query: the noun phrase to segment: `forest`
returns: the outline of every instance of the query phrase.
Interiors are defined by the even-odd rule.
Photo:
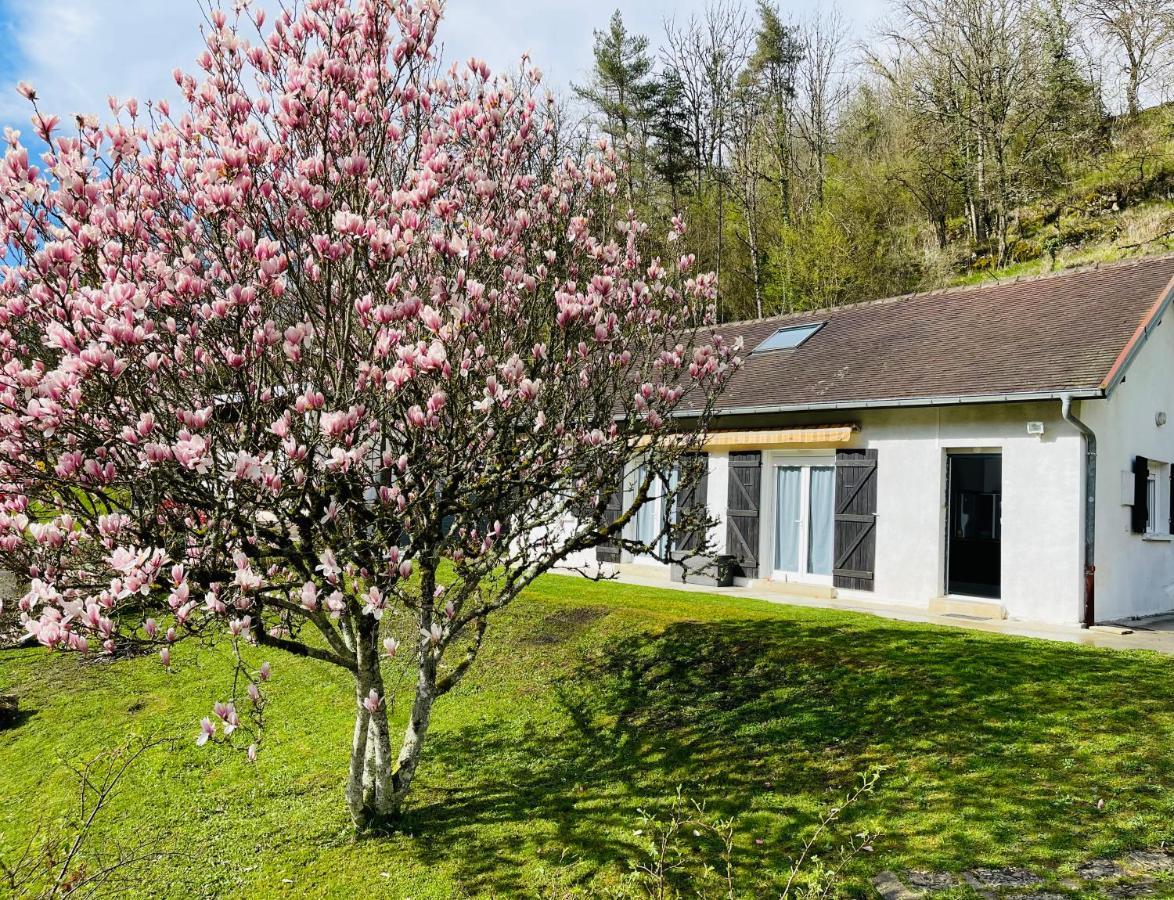
[[[594,66],[573,92],[563,125],[570,141],[610,140],[627,164],[623,189],[634,209],[649,221],[666,222],[679,211],[690,225],[683,247],[719,276],[723,319],[759,317],[1168,250],[1174,235],[1174,110],[1164,104],[1174,57],[1174,0],[890,0],[883,17],[861,36],[832,5],[804,18],[790,18],[772,1],[711,0],[698,15],[664,21],[661,34],[634,34],[617,11],[594,35]]]

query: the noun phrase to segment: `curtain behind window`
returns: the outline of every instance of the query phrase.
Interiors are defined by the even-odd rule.
[[[798,467],[782,466],[776,468],[776,509],[774,563],[775,570],[786,572],[799,572],[800,519],[800,509],[802,478],[802,469]]]
[[[834,505],[835,501],[835,467],[811,467],[810,479],[809,552],[808,569],[811,574],[831,575],[833,566]]]

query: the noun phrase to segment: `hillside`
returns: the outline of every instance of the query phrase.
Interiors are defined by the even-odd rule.
[[[666,254],[693,253],[700,269],[718,273],[721,317],[735,319],[826,307],[959,283],[969,283],[1165,250],[1171,241],[1174,113],[1169,106],[1152,107],[1174,52],[1174,26],[1150,35],[1139,18],[1109,19],[1091,2],[1005,3],[1000,0],[884,2],[884,28],[866,41],[855,41],[845,19],[821,10],[791,20],[777,4],[730,0],[651,36],[630,31],[618,11],[594,37],[594,66],[575,93],[586,109],[586,128],[568,132],[567,141],[603,138],[621,150],[623,199],[663,238],[670,215],[681,211],[690,229]],[[1147,58],[1139,61],[1126,52],[1145,37]]]
[[[1069,185],[1016,208],[1010,246],[1011,263],[1002,267],[993,266],[991,255],[973,254],[952,260],[948,273],[928,277],[926,286],[975,284],[1167,251],[1174,247],[1174,105],[1168,104],[1143,111],[1137,117],[1116,119],[1107,124],[1105,143],[1101,152],[1091,153]]]

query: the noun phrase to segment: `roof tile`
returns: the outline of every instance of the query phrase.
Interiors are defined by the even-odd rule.
[[[729,339],[742,336],[744,365],[730,382],[719,406],[726,410],[762,407],[834,405],[1096,389],[1147,314],[1174,278],[1174,256],[1162,256],[975,288],[943,290],[792,315],[724,324],[719,330]],[[779,327],[823,321],[827,324],[797,349],[750,353]]]

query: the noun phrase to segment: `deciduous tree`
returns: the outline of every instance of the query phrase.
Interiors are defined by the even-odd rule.
[[[1168,65],[1168,53],[1174,40],[1174,3],[1169,0],[1078,0],[1079,7],[1087,19],[1098,32],[1116,46],[1122,57],[1122,69],[1125,77],[1124,98],[1127,112],[1134,115],[1140,110],[1140,97],[1143,88],[1159,69]]]
[[[684,510],[660,523],[651,547],[630,539],[629,520],[655,491],[668,509],[691,484],[679,463],[694,449],[735,356],[712,328],[716,278],[691,272],[693,260],[648,257],[646,228],[617,196],[617,157],[605,144],[580,163],[552,155],[554,123],[533,69],[497,78],[476,58],[442,73],[432,51],[441,10],[436,0],[309,0],[288,4],[271,24],[257,5],[210,9],[200,76],[175,72],[182,104],[112,100],[112,121],[82,115],[66,130],[26,85],[34,129],[50,149],[37,164],[12,131],[0,171],[0,564],[32,579],[20,604],[28,629],[48,648],[112,654],[128,642],[156,648],[166,666],[183,638],[219,635],[338,666],[353,675],[354,732],[346,795],[355,826],[370,827],[396,818],[412,785],[435,706],[472,667],[491,617],[542,573],[606,541],[657,553],[666,531],[698,527]],[[199,741],[250,742],[271,669],[240,652],[240,693],[219,702],[200,726]],[[391,730],[397,683],[408,683],[405,729],[396,747]],[[637,453],[644,460],[618,514],[607,506]]]

